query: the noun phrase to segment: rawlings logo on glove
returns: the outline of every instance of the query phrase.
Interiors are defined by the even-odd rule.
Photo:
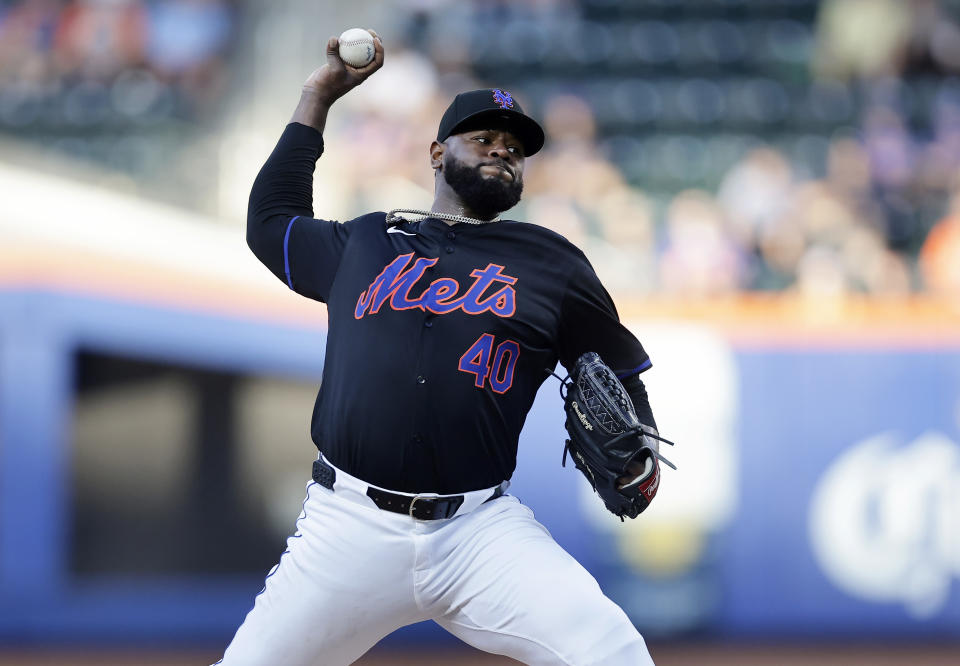
[[[660,437],[656,430],[639,422],[629,395],[612,370],[593,351],[580,356],[567,380],[563,380],[561,388],[566,414],[565,427],[570,437],[565,443],[563,465],[569,452],[577,469],[581,471],[609,510],[623,520],[624,516],[634,518],[647,508],[655,496],[660,484],[660,460],[675,470],[674,465],[659,454],[659,442],[674,444]]]
[[[576,401],[572,401],[571,405],[580,421],[587,430],[593,430],[593,426],[589,422],[584,414],[579,410],[578,405]]]

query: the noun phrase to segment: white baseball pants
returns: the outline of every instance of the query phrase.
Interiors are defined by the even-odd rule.
[[[421,521],[377,508],[362,491],[363,483],[338,471],[333,492],[311,481],[295,532],[220,662],[225,666],[335,666],[354,662],[381,639],[402,626],[430,619],[467,643],[486,652],[505,655],[530,665],[654,666],[644,641],[622,610],[603,594],[594,578],[554,541],[530,510],[509,494],[487,502],[447,520]]]

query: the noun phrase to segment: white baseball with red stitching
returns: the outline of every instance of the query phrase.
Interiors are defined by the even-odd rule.
[[[361,68],[373,61],[375,54],[374,39],[371,33],[366,30],[358,28],[353,28],[345,31],[338,37],[340,58],[348,65],[355,68]]]

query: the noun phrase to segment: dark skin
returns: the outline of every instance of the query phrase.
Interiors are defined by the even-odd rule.
[[[516,136],[501,127],[467,131],[451,136],[443,143],[435,141],[430,146],[431,167],[435,170],[435,197],[431,211],[477,218],[476,214],[467,207],[443,177],[444,155],[448,154],[467,166],[477,166],[484,178],[522,179],[525,158],[522,145]],[[375,56],[373,62],[362,68],[355,68],[345,64],[338,54],[339,43],[337,37],[330,37],[327,44],[327,62],[313,72],[304,83],[300,100],[290,121],[313,127],[323,134],[329,110],[334,102],[364,81],[383,66],[384,50],[381,38],[375,31],[367,29],[374,38]],[[635,476],[642,471],[642,466],[632,462],[627,473]],[[635,478],[627,476],[617,479],[622,486]]]
[[[384,48],[379,35],[373,30],[367,29],[374,38],[375,57],[373,61],[363,68],[355,68],[345,64],[339,56],[339,42],[337,37],[329,37],[326,50],[327,62],[313,72],[304,83],[300,101],[290,121],[313,127],[322,134],[330,107],[335,101],[360,84],[382,67],[384,60]]]
[[[452,157],[466,166],[478,168],[483,178],[498,178],[508,182],[522,180],[525,158],[522,144],[517,137],[506,129],[491,129],[474,130],[452,135],[442,143],[434,140],[430,147],[431,166],[435,171],[435,198],[431,211],[484,219],[466,205],[446,181],[442,173],[446,156]]]

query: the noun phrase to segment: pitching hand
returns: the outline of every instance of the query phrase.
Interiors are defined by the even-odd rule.
[[[343,62],[339,55],[339,42],[337,37],[330,37],[327,44],[327,62],[312,73],[305,82],[303,88],[305,92],[315,92],[330,105],[338,99],[365,80],[382,66],[384,61],[384,50],[380,36],[373,30],[367,29],[373,35],[375,53],[373,61],[361,68],[355,68]]]

